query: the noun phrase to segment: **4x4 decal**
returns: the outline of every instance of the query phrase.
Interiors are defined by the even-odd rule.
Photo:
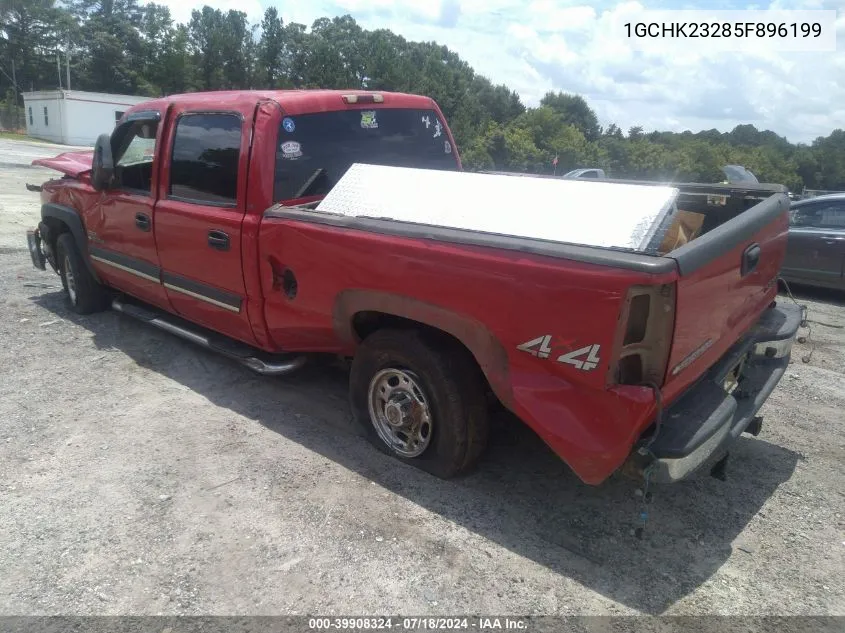
[[[600,363],[600,356],[601,344],[591,344],[557,356],[556,361],[562,363],[572,365],[582,371],[589,371],[595,369]],[[543,359],[549,358],[552,353],[552,335],[544,335],[518,345],[517,349],[524,351],[536,357]]]

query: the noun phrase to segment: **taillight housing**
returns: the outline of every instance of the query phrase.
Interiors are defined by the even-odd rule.
[[[609,366],[608,384],[643,385],[648,384],[662,386],[666,373],[675,321],[675,284],[641,285],[630,287],[620,312],[614,348],[613,361]]]

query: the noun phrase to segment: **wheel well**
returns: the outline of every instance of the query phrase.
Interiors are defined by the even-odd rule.
[[[460,339],[441,329],[422,322],[392,314],[375,311],[363,311],[355,314],[352,318],[352,329],[359,342],[377,331],[385,329],[402,329],[419,331],[430,341],[450,346],[460,353],[466,354],[472,361],[483,381],[485,390],[491,395],[493,395],[489,382],[473,353]]]
[[[46,225],[50,229],[49,234],[49,242],[51,249],[55,250],[57,239],[63,233],[70,232],[70,227],[64,222],[58,218],[47,216],[42,219],[42,223]]]
[[[71,229],[66,223],[59,219],[51,216],[42,217],[42,224],[47,227],[48,231],[46,236],[42,234],[42,239],[48,244],[47,259],[53,269],[58,273],[59,267],[57,256],[57,243],[59,236],[65,233],[71,233]]]

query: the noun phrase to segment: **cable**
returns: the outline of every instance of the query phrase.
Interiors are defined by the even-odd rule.
[[[780,281],[784,286],[790,299],[802,310],[802,318],[801,325],[806,327],[807,318],[808,310],[808,306],[804,304],[799,304],[792,294],[791,289],[787,281],[782,277],[778,277],[778,281]]]
[[[809,324],[808,315],[808,306],[804,304],[799,304],[793,295],[788,282],[781,277],[778,277],[778,281],[782,283],[786,289],[788,296],[802,311],[802,319],[800,325],[808,330],[806,338],[804,337],[806,342],[810,343],[810,353],[802,357],[802,362],[809,363],[815,350],[815,343],[812,339],[812,328]]]
[[[639,452],[643,455],[647,455],[651,453],[650,448],[659,434],[662,427],[663,419],[663,404],[662,393],[659,386],[653,382],[645,382],[643,385],[651,388],[654,392],[656,405],[655,428],[654,432],[644,445],[640,447]]]

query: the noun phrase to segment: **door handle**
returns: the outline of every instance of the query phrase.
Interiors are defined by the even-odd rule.
[[[229,250],[230,243],[228,234],[220,230],[210,230],[208,233],[208,245],[212,248],[223,251]]]
[[[761,253],[760,245],[755,243],[746,248],[742,255],[741,268],[741,276],[743,277],[749,274],[755,270],[759,262]]]
[[[827,244],[836,244],[836,243],[845,241],[845,237],[833,237],[829,238],[823,238],[823,242]]]
[[[135,217],[135,221],[136,227],[143,231],[150,231],[151,227],[151,222],[149,216],[143,213],[136,213]]]

